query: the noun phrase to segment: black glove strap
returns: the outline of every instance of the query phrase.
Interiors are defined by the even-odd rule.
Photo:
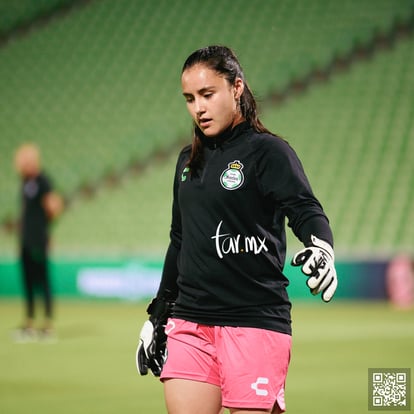
[[[172,309],[174,305],[174,301],[166,299],[168,295],[169,291],[167,291],[165,296],[159,297],[154,298],[149,305],[147,309],[147,312],[150,316],[149,320],[155,325],[159,325],[160,321],[165,323],[172,314]]]

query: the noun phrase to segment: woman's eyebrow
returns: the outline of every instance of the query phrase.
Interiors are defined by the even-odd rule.
[[[198,92],[199,94],[203,94],[204,93],[212,90],[216,88],[213,86],[208,86],[201,88]]]
[[[198,90],[197,93],[201,95],[207,92],[214,90],[216,88],[213,86],[207,86]],[[183,95],[186,96],[191,96],[194,94],[187,92],[183,92]]]

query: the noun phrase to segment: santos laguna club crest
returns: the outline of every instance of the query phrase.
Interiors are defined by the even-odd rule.
[[[225,189],[230,190],[234,190],[240,188],[244,181],[244,175],[242,171],[244,166],[238,159],[228,164],[228,168],[221,174],[220,180],[221,184]]]

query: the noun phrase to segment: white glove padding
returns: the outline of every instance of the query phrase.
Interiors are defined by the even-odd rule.
[[[326,242],[312,235],[311,236],[312,246],[307,247],[296,254],[292,260],[292,265],[297,266],[302,266],[302,272],[309,277],[307,281],[307,284],[310,289],[312,294],[315,295],[322,292],[322,298],[325,302],[329,302],[332,298],[337,288],[337,276],[334,264],[334,253],[332,247]]]
[[[140,337],[136,352],[136,365],[138,372],[142,375],[147,375],[149,367],[154,375],[155,376],[160,376],[164,364],[166,359],[166,338],[164,330],[164,326],[159,326],[158,329],[154,327],[153,323],[148,319],[144,324],[140,332]]]
[[[136,365],[138,372],[142,375],[146,375],[149,368],[155,376],[160,376],[164,364],[166,360],[167,354],[166,346],[167,340],[167,336],[165,332],[165,326],[168,319],[171,315],[174,302],[165,297],[172,297],[170,290],[166,290],[162,296],[154,298],[149,305],[146,312],[150,315],[149,319],[144,324],[141,330],[138,344],[136,352]]]

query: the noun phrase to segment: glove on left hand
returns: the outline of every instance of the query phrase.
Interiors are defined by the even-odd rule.
[[[312,235],[311,237],[312,245],[313,246],[307,247],[296,254],[292,260],[292,265],[297,266],[302,266],[302,272],[309,277],[307,281],[307,284],[310,289],[312,294],[315,295],[322,292],[322,298],[325,302],[329,302],[332,298],[337,288],[337,276],[334,264],[334,253],[332,247],[326,242]]]

